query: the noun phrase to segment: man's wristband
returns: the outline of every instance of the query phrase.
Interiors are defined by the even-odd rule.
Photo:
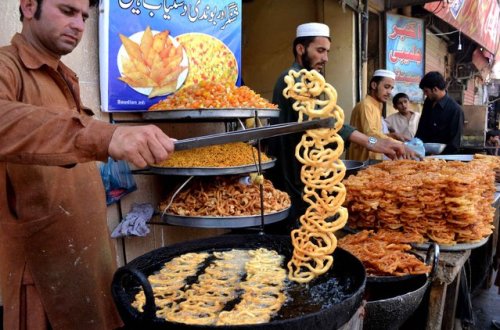
[[[373,137],[374,136],[369,136],[368,139],[367,148],[370,150],[372,150],[377,142],[378,141],[377,138]]]

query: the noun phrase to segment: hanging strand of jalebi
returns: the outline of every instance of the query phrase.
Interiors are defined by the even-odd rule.
[[[292,231],[291,238],[294,249],[292,257],[288,264],[289,278],[295,282],[305,283],[328,271],[333,264],[333,253],[337,246],[337,240],[334,233],[345,225],[348,216],[347,209],[342,207],[346,194],[345,186],[341,182],[345,174],[345,167],[340,158],[345,143],[337,133],[343,125],[344,119],[344,112],[337,104],[337,92],[330,84],[326,83],[324,77],[315,70],[308,71],[304,69],[298,72],[291,70],[285,78],[287,86],[283,92],[284,97],[296,99],[293,107],[299,114],[299,122],[330,117],[334,117],[336,121],[333,128],[325,128],[306,131],[296,148],[295,155],[299,162],[303,164],[301,170],[301,179],[304,184],[303,200],[309,204],[305,213],[300,218],[300,227]]]

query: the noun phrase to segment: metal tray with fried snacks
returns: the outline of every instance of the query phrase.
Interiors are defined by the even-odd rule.
[[[202,228],[243,228],[260,226],[262,219],[261,215],[241,216],[221,216],[217,217],[213,216],[182,216],[170,214],[166,214],[162,216],[162,221],[168,224],[180,226]],[[290,210],[290,208],[288,208],[277,212],[264,214],[264,225],[266,225],[281,221],[287,218]]]
[[[182,120],[205,119],[226,119],[249,118],[256,116],[260,118],[275,118],[279,116],[279,109],[242,108],[202,108],[198,109],[186,109],[164,110],[159,110],[143,112],[142,115],[143,119],[154,120]]]
[[[203,176],[224,175],[245,174],[243,173],[258,172],[258,164],[250,164],[248,165],[229,167],[192,167],[188,168],[184,167],[165,167],[150,165],[146,171],[153,174],[168,175],[193,176]],[[265,170],[274,167],[276,161],[275,157],[271,159],[271,161],[261,163],[262,170]],[[138,171],[133,171],[135,174],[139,174]],[[141,173],[145,174],[145,172],[141,172]]]
[[[459,243],[452,245],[438,244],[441,251],[446,252],[461,251],[473,249],[480,247],[487,243],[489,236],[486,237],[476,242],[466,243]],[[425,243],[411,243],[412,247],[419,250],[427,250],[432,243],[427,242]]]
[[[455,154],[451,155],[435,155],[425,157],[427,158],[432,158],[450,161],[456,161],[469,162],[473,160],[474,156],[475,155],[463,154]]]

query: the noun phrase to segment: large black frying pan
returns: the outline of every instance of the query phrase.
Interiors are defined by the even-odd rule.
[[[337,329],[346,323],[354,314],[361,304],[366,280],[364,267],[358,259],[346,251],[339,248],[334,251],[334,265],[328,272],[307,285],[300,285],[295,283],[286,291],[293,299],[281,308],[277,316],[267,323],[255,325],[225,326],[206,326],[188,325],[166,321],[155,316],[156,307],[154,303],[151,286],[147,280],[147,276],[159,270],[164,263],[177,256],[188,252],[209,251],[220,251],[237,248],[242,249],[251,249],[261,247],[272,249],[283,255],[288,261],[292,253],[290,236],[255,234],[257,235],[226,235],[182,243],[154,250],[135,259],[125,266],[119,268],[115,274],[112,285],[112,294],[120,315],[128,328],[147,329],[286,329]],[[131,307],[133,299],[141,286],[146,294],[146,305],[143,314]]]
[[[439,257],[440,252],[439,247],[436,243],[431,243],[428,248],[425,260],[425,264],[431,266],[431,271],[427,274],[413,274],[398,276],[387,276],[367,275],[367,283],[387,283],[402,282],[416,278],[421,278],[426,279],[429,277],[432,279],[436,275]],[[418,254],[415,254],[417,258],[422,259]],[[408,253],[412,253],[411,251]]]
[[[427,252],[426,263],[432,265],[430,274],[411,275],[398,278],[396,276],[388,277],[384,280],[379,279],[378,281],[372,279],[366,284],[365,298],[367,302],[365,306],[365,311],[364,330],[394,330],[399,329],[410,316],[416,311],[433,279],[436,276],[439,256],[439,246],[436,244],[431,244]]]

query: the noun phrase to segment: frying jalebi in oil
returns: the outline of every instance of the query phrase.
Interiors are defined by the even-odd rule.
[[[177,195],[176,195],[169,208],[167,209],[172,197],[171,193],[160,205],[160,210],[169,214],[173,214],[183,216],[252,216],[261,214],[260,188],[258,184],[239,176],[228,177],[217,176],[219,177],[201,178],[196,178]],[[281,191],[274,188],[270,180],[264,179],[263,188],[264,192],[263,201],[265,214],[273,213],[287,209],[290,205],[290,199],[287,193]]]
[[[155,299],[156,306],[164,306],[173,304],[176,301],[184,297],[184,292],[180,289],[186,285],[185,281],[187,277],[195,275],[199,268],[209,255],[208,253],[188,253],[174,258],[170,261],[164,264],[161,270],[156,274],[148,276],[148,280],[152,286]],[[135,296],[135,300],[132,304],[133,307],[142,312],[145,304],[145,294],[142,290]]]
[[[161,167],[174,167],[187,168],[210,167],[231,167],[258,164],[258,150],[247,143],[239,142],[226,144],[209,146],[187,150],[176,151],[170,158],[154,166]],[[271,160],[263,153],[261,153],[261,158],[262,162],[267,162]]]
[[[217,325],[256,324],[269,322],[272,316],[278,312],[286,300],[286,296],[284,292],[284,285],[286,277],[286,272],[281,266],[284,258],[274,251],[261,248],[260,249],[249,251],[251,258],[245,265],[246,275],[246,279],[239,285],[244,291],[241,297],[241,301],[231,311],[224,311],[220,313]]]
[[[471,243],[479,241],[492,233],[492,222],[495,209],[491,206],[495,190],[495,176],[491,162],[480,159],[475,159],[469,163],[453,161],[448,162],[437,159],[427,159],[423,161],[405,160],[386,162],[371,166],[346,179],[344,183],[348,192],[345,205],[349,210],[349,227],[356,228],[376,229],[383,228],[421,235],[424,239],[447,245],[453,245],[457,243]]]
[[[178,257],[167,263],[159,273],[148,277],[152,285],[157,309],[156,316],[172,322],[199,325],[228,325],[255,324],[268,322],[280,309],[287,297],[284,291],[286,276],[286,271],[282,267],[283,257],[274,251],[262,248],[252,250],[242,250],[216,251],[212,253],[191,253]],[[132,306],[141,311],[145,303],[145,294],[141,291],[136,296]],[[176,265],[186,266],[189,270],[174,271],[173,279],[161,277],[175,270]],[[234,307],[224,310],[229,302],[239,300]],[[186,277],[196,277],[193,283],[187,283]],[[189,266],[185,264],[189,259],[194,260]],[[168,299],[163,298],[166,291],[168,295]]]
[[[391,275],[398,276],[414,274],[424,274],[430,272],[430,267],[423,262],[414,255],[406,252],[410,250],[411,246],[402,242],[398,242],[399,237],[406,240],[403,235],[392,235],[393,231],[382,231],[375,233],[373,231],[363,230],[363,231],[345,236],[339,240],[339,247],[340,247],[350,252],[360,259],[364,265],[368,274],[380,276],[384,276]]]
[[[298,72],[290,70],[284,81],[287,85],[282,94],[286,97],[294,99],[293,109],[299,113],[299,121],[335,117],[335,127],[305,131],[296,149],[295,156],[302,165],[301,172],[301,180],[304,184],[303,200],[309,204],[305,214],[300,217],[300,227],[292,231],[291,236],[294,249],[292,259],[288,262],[289,278],[294,281],[301,283],[305,283],[328,271],[333,263],[333,253],[337,245],[337,240],[334,233],[345,225],[347,218],[347,209],[342,206],[346,193],[345,188],[341,182],[345,174],[345,166],[339,158],[343,151],[344,142],[337,133],[343,124],[344,116],[342,109],[336,105],[337,97],[337,91],[316,71],[302,70]]]
[[[233,250],[228,252],[222,252],[214,254],[216,258],[214,262],[209,265],[202,274],[198,276],[198,282],[193,284],[190,288],[185,291],[185,300],[174,305],[173,308],[165,308],[156,314],[170,321],[182,323],[205,325],[216,324],[218,316],[228,301],[235,299],[239,288],[239,284],[244,273],[244,268],[245,264],[249,259],[248,251],[242,250]]]

